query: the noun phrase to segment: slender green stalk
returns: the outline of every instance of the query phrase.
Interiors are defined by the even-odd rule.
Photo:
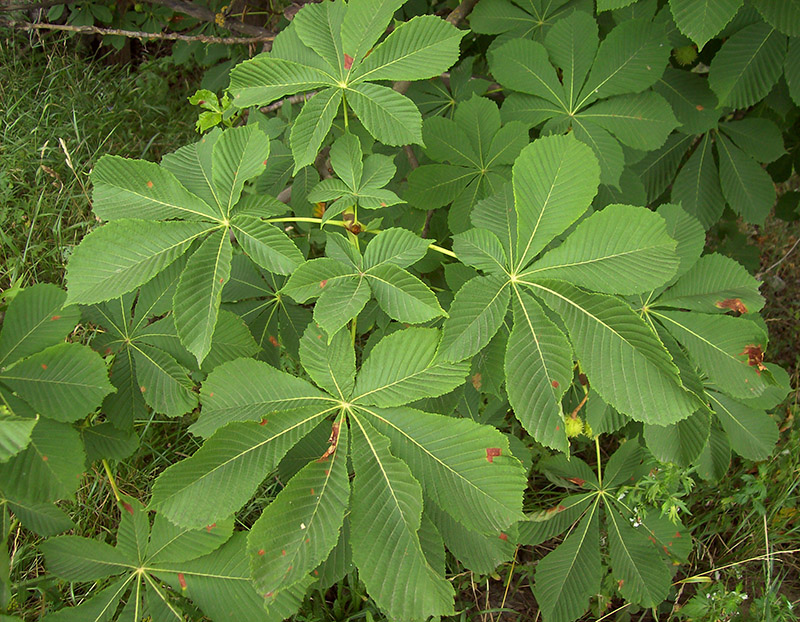
[[[599,439],[599,435],[595,437],[595,441],[597,461],[597,473],[599,486],[602,490],[602,476],[601,461],[601,457]]]
[[[114,494],[115,498],[118,503],[121,502],[121,496],[114,477],[112,473],[109,465],[106,459],[102,459],[102,463],[105,471],[108,477],[110,485]]]

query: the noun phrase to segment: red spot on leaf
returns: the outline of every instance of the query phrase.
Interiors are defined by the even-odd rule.
[[[267,165],[267,160],[265,160],[261,163],[265,166]]]
[[[667,546],[671,547],[672,545],[673,547],[673,543],[674,542],[670,541]]]
[[[576,477],[570,477],[572,478],[567,478],[567,481],[571,481],[570,482],[582,487],[585,484],[586,480]]]
[[[478,373],[477,373],[471,377],[471,381],[473,386],[476,390],[480,390],[480,389],[482,385],[482,374]]]
[[[108,346],[104,352],[104,356],[110,355],[112,352],[111,348],[109,347]]]
[[[382,206],[380,207],[387,207],[387,204],[385,202],[381,201],[380,205]]]
[[[293,565],[290,564],[287,569],[286,571],[287,575],[292,569],[293,567]]]
[[[224,278],[220,278],[219,281],[221,283],[225,282],[224,281]]]
[[[269,339],[270,344],[275,347],[279,347],[279,343],[277,339],[273,336],[270,336]]]
[[[206,531],[210,533],[213,528],[216,527],[216,523],[212,523],[211,525],[206,526]]]
[[[501,448],[486,448],[486,458],[488,462],[492,463],[494,458],[501,455]]]
[[[750,344],[745,346],[744,350],[739,354],[748,356],[748,364],[752,367],[756,367],[756,370],[759,375],[761,371],[767,369],[765,365],[763,365],[764,353],[761,345]]]
[[[49,367],[47,365],[43,363],[42,365],[41,363],[41,367],[44,371],[45,370]]]
[[[676,531],[676,532],[673,537],[676,538],[680,538],[682,537],[680,533],[681,532]]]
[[[624,584],[624,580],[618,580],[618,589],[620,589],[621,590]]]
[[[310,494],[313,495],[315,495],[315,491],[314,488],[311,488],[310,490]]]
[[[306,538],[305,541],[305,543],[309,543],[310,542],[310,538]]]
[[[745,314],[749,311],[746,306],[741,299],[737,298],[729,298],[715,303],[715,307],[722,309],[729,309],[735,311],[739,313]]]
[[[500,539],[504,541],[507,541],[508,539],[508,535],[502,532],[501,532],[499,536]]]
[[[51,317],[51,321],[56,321],[60,319],[62,317],[59,315],[54,315]]]
[[[47,462],[49,460],[48,456],[44,455],[43,454],[42,459],[43,461]]]
[[[258,554],[259,556],[263,556],[265,554],[265,550],[263,549],[259,549]]]
[[[560,426],[561,425],[557,424],[555,429],[556,431],[560,431]]]
[[[588,379],[586,375],[582,373],[580,373],[578,377],[579,381],[582,386],[587,386],[588,384]]]
[[[282,549],[281,554],[282,556],[286,556],[286,552],[285,549]]]
[[[147,185],[148,188],[152,188],[154,184],[153,183],[152,181],[148,181],[146,185]]]
[[[268,423],[268,419],[266,418],[262,418],[260,422],[260,425],[263,426],[267,424]]]
[[[317,576],[319,575],[318,570],[315,569],[314,571],[314,575]]]
[[[325,280],[320,281],[319,286],[320,288],[324,288],[326,285],[328,281],[327,279]]]
[[[182,590],[186,590],[187,588],[187,584],[183,573],[178,573],[178,580]]]
[[[703,111],[705,107],[699,104],[695,106],[698,111]]]
[[[268,593],[264,594],[264,598],[269,598],[273,596],[273,592],[266,592]]]
[[[213,397],[214,395],[213,391],[212,393],[211,391],[209,394],[209,397]]]
[[[123,507],[129,514],[134,515],[134,510],[131,504],[128,503],[123,501],[122,503]]]
[[[666,554],[669,555],[670,553],[667,547],[668,546],[663,546],[663,549]]]
[[[554,380],[551,382],[551,386],[555,388],[558,388],[560,385],[558,381]]]
[[[354,60],[353,57],[345,53],[344,56],[344,66],[345,70],[350,70],[352,66]]]
[[[651,535],[647,537],[654,545],[656,542],[655,538]]]
[[[561,512],[566,510],[567,509],[566,506],[560,504],[560,505],[557,506],[557,511]]]
[[[324,471],[326,476],[330,474],[330,473],[329,469],[325,469],[325,471]]]

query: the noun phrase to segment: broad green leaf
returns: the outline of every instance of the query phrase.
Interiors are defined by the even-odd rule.
[[[759,312],[764,305],[764,300],[758,291],[760,284],[746,269],[734,260],[717,253],[712,253],[699,258],[692,268],[668,290],[657,299],[653,306],[665,306],[709,313],[723,313],[733,310],[746,313]]]
[[[554,64],[562,69],[562,78],[568,109],[574,110],[579,92],[594,61],[599,41],[597,24],[590,14],[582,11],[575,11],[568,16],[555,23],[545,36],[544,44]]]
[[[402,23],[364,59],[363,63],[352,72],[351,81],[357,83],[366,80],[419,80],[437,76],[451,67],[458,60],[460,40],[465,34],[448,22],[432,15],[420,15]]]
[[[586,119],[602,127],[613,134],[622,143],[635,149],[649,151],[661,147],[669,135],[679,124],[666,100],[657,93],[650,91],[642,93],[617,96],[599,102],[578,114],[579,118]]]
[[[91,175],[93,186],[92,203],[95,214],[103,220],[114,220],[131,218],[164,220],[176,218],[188,220],[216,220],[220,217],[215,209],[181,185],[173,174],[163,167],[151,162],[127,159],[118,156],[104,155],[96,164]]]
[[[198,396],[193,391],[194,386],[188,374],[189,370],[183,367],[171,356],[163,351],[143,343],[139,343],[132,346],[136,369],[136,375],[140,391],[146,403],[156,412],[172,417],[179,416],[191,411],[197,406]]]
[[[611,205],[583,220],[564,243],[546,254],[518,278],[525,279],[554,278],[563,279],[580,286],[607,293],[629,294],[640,293],[661,286],[676,274],[678,259],[675,253],[676,242],[667,233],[664,218],[644,208],[621,205]],[[626,223],[623,230],[618,226],[621,222]]]
[[[766,383],[757,364],[762,361],[758,358],[766,347],[767,335],[755,322],[745,318],[718,314],[686,313],[678,311],[653,311],[653,315],[661,321],[667,329],[686,349],[690,357],[718,388],[734,397],[747,398],[759,396],[764,390]],[[754,349],[752,355],[748,356],[750,348]]]
[[[358,138],[352,134],[344,134],[332,144],[330,151],[331,166],[336,174],[351,190],[355,191],[360,186],[363,172],[362,154],[361,145]]]
[[[309,463],[298,472],[263,512],[251,529],[248,538],[251,571],[257,589],[264,592],[274,592],[294,584],[307,575],[326,559],[336,544],[348,505],[350,490],[347,465],[348,445],[348,430],[346,421],[342,417],[334,425],[338,426],[337,450],[323,461],[317,460]]]
[[[291,410],[274,413],[260,422],[234,422],[219,430],[192,456],[173,465],[160,474],[153,486],[153,495],[149,507],[158,511],[178,526],[200,528],[231,515],[243,505],[291,446],[318,424],[326,412],[320,408]]]
[[[507,439],[493,427],[480,425],[468,419],[455,419],[403,407],[390,409],[358,407],[358,411],[369,416],[371,425],[390,440],[393,454],[408,464],[412,474],[421,484],[427,494],[456,520],[471,529],[483,533],[498,533],[523,517],[521,492],[525,487],[525,474],[522,467],[509,451]]]
[[[708,440],[710,425],[709,415],[704,410],[699,410],[690,417],[669,426],[644,425],[644,437],[648,447],[655,457],[662,462],[671,462],[687,469],[696,460]]]
[[[431,117],[424,120],[423,125],[423,138],[426,146],[425,151],[427,156],[437,162],[448,162],[454,165],[472,168],[481,168],[480,155],[475,149],[468,133],[464,132],[463,128],[452,120],[441,117]]]
[[[710,392],[711,405],[730,441],[731,448],[746,459],[756,461],[767,459],[772,453],[779,438],[778,424],[765,412],[753,409],[718,393]]]
[[[720,116],[717,106],[717,101],[716,97],[709,87],[707,79],[695,73],[669,67],[653,89],[659,93],[668,101],[677,120],[680,124],[680,131],[685,134],[703,134],[716,127]]]
[[[620,300],[606,295],[587,293],[568,284],[556,281],[533,285],[533,292],[564,320],[577,356],[593,387],[604,400],[621,412],[646,423],[667,425],[690,416],[699,404],[681,386],[678,371],[667,351],[647,324],[626,304]]]
[[[146,552],[146,557],[148,565],[158,564],[162,562],[173,563],[179,563],[198,558],[217,549],[230,539],[234,526],[234,519],[230,518],[219,521],[210,528],[204,528],[193,530],[176,526],[161,515],[156,515]]]
[[[534,511],[527,515],[525,521],[518,523],[519,535],[519,543],[524,545],[535,546],[560,534],[576,523],[584,513],[595,498],[594,492],[588,494],[572,495],[563,499],[556,505],[543,510]]]
[[[175,323],[180,340],[184,347],[196,357],[199,366],[210,351],[212,337],[217,320],[223,285],[230,275],[232,248],[228,229],[221,229],[208,237],[192,255],[189,259],[176,289],[173,302]]]
[[[496,235],[485,229],[475,228],[453,236],[453,249],[461,262],[490,274],[499,274],[505,271],[508,261],[505,250]]]
[[[280,371],[264,362],[242,358],[221,365],[213,371],[202,385],[201,396],[203,406],[199,420],[189,428],[192,433],[208,438],[218,429],[233,421],[261,421],[273,412],[308,407],[317,408],[332,401],[305,380]]]
[[[782,134],[779,128],[771,121],[766,118],[743,118],[733,122],[720,123],[719,129],[724,133],[741,149],[748,155],[760,162],[768,163],[776,160],[786,153]]]
[[[666,222],[668,235],[677,241],[675,252],[679,259],[679,267],[673,281],[684,275],[697,261],[705,246],[705,232],[699,221],[679,206],[674,204],[666,203],[659,206],[656,211]]]
[[[550,102],[563,112],[571,110],[563,86],[559,81],[555,71],[548,58],[547,50],[539,43],[524,39],[514,39],[499,46],[489,58],[492,73],[500,84],[506,88],[538,97]]]
[[[535,141],[521,152],[513,168],[513,183],[517,223],[517,252],[514,266],[517,271],[522,270],[550,242],[583,214],[596,193],[599,180],[599,168],[595,159],[588,147],[569,136],[549,136]]]
[[[310,299],[321,295],[326,289],[359,276],[354,268],[334,259],[323,257],[306,262],[293,272],[281,291],[300,303],[303,303]]]
[[[643,520],[643,525],[664,553],[668,553],[669,557],[685,563],[694,549],[693,541],[690,529],[686,528],[680,521],[674,522],[667,516],[661,516],[660,513],[651,512]]]
[[[774,184],[766,171],[725,137],[720,135],[717,140],[720,170],[720,178],[723,194],[732,208],[749,222],[763,225],[767,215],[773,206],[776,194]]]
[[[302,254],[295,244],[278,228],[257,218],[245,215],[235,216],[230,224],[238,242],[251,259],[260,266],[271,272],[279,274],[290,274],[303,263],[304,259]]]
[[[366,278],[358,277],[327,285],[315,305],[313,315],[314,321],[322,327],[331,337],[348,322],[359,314],[371,297],[371,290]]]
[[[476,172],[470,169],[443,164],[430,164],[421,166],[410,173],[408,186],[404,197],[411,204],[419,209],[427,210],[439,208],[455,200],[468,184],[475,182]]]
[[[15,416],[4,411],[0,413],[0,463],[6,462],[14,456],[18,454],[27,447],[30,441],[32,432],[38,420]]]
[[[708,442],[703,449],[698,459],[698,464],[697,471],[701,478],[708,481],[719,481],[728,472],[731,459],[731,449],[727,434],[716,427],[712,425]]]
[[[201,607],[204,613],[216,622],[240,622],[244,619],[251,620],[264,619],[269,622],[274,622],[286,616],[271,615],[264,612],[264,597],[255,591],[251,580],[246,552],[246,534],[238,531],[225,545],[205,556],[194,560],[169,565],[170,570],[161,570],[168,565],[161,563],[159,569],[153,571],[156,575]],[[184,591],[177,573],[181,573],[186,587]]]
[[[572,380],[573,370],[572,348],[566,336],[546,315],[539,303],[525,291],[515,288],[514,315],[514,327],[509,338],[504,363],[508,396],[516,417],[537,441],[558,451],[567,451],[569,446],[564,425],[561,401]]]
[[[541,609],[544,619],[550,622],[570,622],[581,616],[586,610],[589,599],[600,590],[601,572],[599,537],[599,510],[596,502],[581,521],[570,533],[561,545],[542,559],[537,566],[535,575],[534,594]]]
[[[118,503],[121,516],[118,528],[115,549],[124,555],[129,562],[143,564],[150,532],[150,526],[148,513],[139,500],[122,494]]]
[[[48,622],[106,622],[119,607],[120,600],[129,588],[134,575],[130,575],[112,583],[75,607],[66,607],[47,615]]]
[[[449,310],[449,316],[443,326],[442,340],[439,349],[439,356],[445,360],[460,361],[472,357],[486,346],[498,330],[505,318],[510,297],[509,281],[499,276],[475,277],[459,289]]]
[[[292,125],[290,141],[292,149],[292,155],[295,163],[294,175],[305,166],[313,163],[323,141],[329,132],[342,100],[342,91],[337,88],[327,88],[313,95],[305,104]]]
[[[654,545],[648,540],[644,527],[635,527],[616,510],[616,504],[606,504],[606,521],[608,532],[609,549],[613,574],[618,583],[620,592],[626,600],[648,608],[655,607],[667,597],[671,581],[671,574]]]
[[[789,91],[791,97],[796,104],[800,105],[800,38],[794,37],[790,39],[786,56],[784,70],[784,75]]]
[[[489,534],[479,533],[468,529],[434,504],[426,499],[425,506],[425,515],[431,519],[441,534],[446,546],[458,560],[462,564],[468,569],[480,574],[490,574],[503,562],[513,557],[514,549],[513,538],[502,539],[495,533]]]
[[[0,367],[7,367],[16,361],[62,341],[75,327],[80,318],[80,312],[77,307],[71,306],[64,308],[66,293],[55,285],[47,284],[38,284],[19,292],[7,309],[3,321],[3,329],[0,335]]]
[[[398,321],[409,323],[421,323],[446,314],[441,308],[435,295],[423,282],[405,270],[391,263],[384,263],[366,270],[365,276],[379,305],[389,316]]]
[[[76,526],[65,511],[52,504],[37,504],[8,502],[8,509],[12,511],[26,528],[44,537],[49,537],[70,529],[76,529]]]
[[[609,434],[617,431],[630,421],[628,417],[620,413],[610,405],[605,402],[598,394],[592,393],[589,398],[585,407],[585,420],[595,435],[604,434]]]
[[[558,0],[554,2],[543,3],[537,2],[517,3],[506,0],[487,0],[484,2],[478,3],[470,16],[470,25],[475,32],[486,34],[497,34],[504,33],[509,38],[530,38],[539,39],[550,26],[576,9],[592,12],[594,2],[582,0],[574,0],[570,1]]]
[[[564,115],[565,111],[559,105],[542,98],[522,93],[511,92],[505,100],[502,109],[503,120],[507,123],[517,121],[529,128],[535,127],[550,119]]]
[[[256,123],[246,126],[231,128],[223,132],[213,147],[213,182],[219,198],[222,218],[229,218],[234,205],[239,201],[245,182],[260,174],[264,171],[269,153],[269,139]]]
[[[102,405],[102,409],[107,415],[111,423],[119,429],[128,431],[133,430],[134,420],[143,418],[148,414],[145,402],[136,379],[134,359],[130,348],[126,348],[115,357],[110,372],[111,383],[116,390],[105,398]]]
[[[712,61],[709,73],[709,85],[718,98],[720,106],[727,106],[735,108],[747,108],[765,97],[780,77],[786,52],[787,37],[763,22],[756,22],[741,29],[727,39]]]
[[[195,143],[183,146],[174,152],[164,155],[161,162],[162,167],[174,175],[185,188],[202,199],[210,206],[221,208],[221,200],[217,195],[217,191],[212,180],[212,152],[215,144],[222,132],[219,128],[215,128]]]
[[[259,348],[243,319],[231,312],[221,309],[212,339],[211,350],[203,363],[202,371],[207,372],[212,370],[220,364],[242,357],[254,356],[259,352]]]
[[[647,154],[642,160],[632,166],[633,172],[639,176],[645,187],[648,203],[651,203],[661,195],[673,181],[678,168],[695,137],[691,135],[686,135],[679,133],[674,133],[667,140],[663,147]]]
[[[344,53],[351,57],[354,66],[358,64],[378,40],[391,20],[394,13],[404,4],[405,0],[351,0],[348,4],[348,8],[341,27],[341,36]]]
[[[785,0],[782,2],[772,2],[769,0],[755,0],[754,4],[765,20],[770,24],[785,34],[794,37],[800,36],[800,2],[797,0]]]
[[[439,341],[439,330],[427,328],[411,328],[385,336],[373,349],[362,366],[356,382],[353,403],[376,405],[383,407],[400,406],[425,397],[435,397],[447,393],[463,383],[468,371],[468,362],[451,363],[438,359],[436,353]]]
[[[680,31],[697,44],[698,49],[702,50],[708,41],[718,35],[727,24],[732,20],[743,4],[743,0],[669,0],[670,8],[676,24]]]
[[[355,352],[348,332],[343,330],[331,335],[330,339],[319,328],[312,323],[307,328],[300,343],[300,354],[303,367],[315,383],[332,395],[346,401],[352,394],[356,369]]]
[[[608,186],[619,187],[621,177],[625,167],[625,156],[621,145],[618,140],[602,127],[580,115],[572,117],[572,128],[575,138],[591,148],[600,166],[600,182]]]
[[[131,456],[139,446],[139,436],[135,431],[127,429],[123,430],[115,426],[113,421],[105,421],[105,422],[87,427],[81,430],[81,434],[85,448],[87,461],[90,463],[104,459],[122,460]]]
[[[66,273],[69,303],[91,304],[116,298],[147,282],[182,255],[193,241],[214,228],[211,224],[174,222],[152,222],[132,219],[109,223],[94,230],[86,236],[71,254]]]
[[[696,217],[703,225],[707,229],[719,220],[725,205],[725,200],[722,194],[719,171],[713,157],[712,148],[711,133],[707,133],[701,140],[695,151],[681,169],[674,181],[672,188],[671,199],[679,204],[690,214]]]
[[[385,263],[390,263],[404,269],[423,258],[427,252],[430,241],[419,236],[406,229],[398,227],[393,227],[383,231],[370,241],[364,255],[364,265],[369,269]]]
[[[603,475],[603,487],[608,490],[634,482],[643,477],[650,471],[649,458],[640,444],[636,441],[623,441],[604,466]]]
[[[347,88],[345,92],[346,99],[370,134],[377,140],[387,145],[423,144],[421,130],[422,120],[419,111],[411,100],[390,88],[370,83],[358,83]]]
[[[68,581],[93,581],[118,574],[127,570],[135,568],[122,552],[101,541],[72,535],[66,535],[48,539],[39,545],[44,553],[48,568],[55,576]]]
[[[517,233],[517,213],[514,207],[514,195],[512,184],[505,184],[501,190],[476,204],[471,214],[471,222],[476,227],[488,230],[498,238],[508,260],[506,265],[511,266],[515,265]],[[486,250],[490,250],[492,245],[489,243]],[[457,238],[454,237],[454,245]]]
[[[622,22],[609,33],[599,46],[596,59],[578,99],[578,109],[598,99],[629,93],[640,93],[656,83],[663,73],[667,65],[670,53],[670,46],[661,27],[643,19],[633,19]]]
[[[102,403],[104,397],[114,390],[108,380],[107,369],[102,359],[87,347],[72,343],[63,343],[46,349],[23,360],[0,373],[0,382],[9,387],[43,416],[63,422],[74,421],[91,413]]]
[[[452,613],[453,586],[432,568],[425,557],[417,533],[420,527],[423,503],[420,485],[412,475],[408,466],[390,453],[388,439],[374,430],[362,417],[351,413],[352,449],[351,455],[355,473],[351,509],[351,546],[355,563],[370,595],[382,609],[394,619],[411,620]],[[414,585],[414,597],[408,599],[405,586]]]
[[[324,86],[332,86],[336,84],[336,78],[331,74],[314,67],[283,59],[273,57],[265,53],[238,64],[231,70],[229,91],[234,97],[234,104],[241,109],[256,105],[266,105],[284,96],[315,89]]]
[[[338,79],[343,77],[344,55],[340,33],[344,17],[347,12],[347,6],[342,2],[326,2],[306,5],[295,15],[292,26],[303,43],[317,53],[331,68],[333,75]]]

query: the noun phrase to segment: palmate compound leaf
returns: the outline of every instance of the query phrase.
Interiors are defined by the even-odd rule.
[[[8,307],[3,320],[3,329],[0,333],[0,368],[8,367],[16,361],[62,341],[75,327],[80,317],[79,309],[73,306],[65,307],[66,293],[58,287],[48,284],[40,284],[22,290]]]
[[[593,387],[604,400],[621,412],[637,420],[658,425],[667,425],[690,416],[700,405],[682,386],[677,369],[667,351],[647,324],[622,300],[606,295],[589,293],[563,282],[549,281],[531,284],[532,292],[563,319],[570,336],[576,354]]]
[[[543,615],[543,619],[549,622],[572,622],[584,613],[587,601],[600,589],[601,576],[601,565],[599,539],[599,505],[596,500],[586,511],[585,515],[560,546],[546,556],[538,563],[535,574],[534,593]]]
[[[509,0],[488,0],[477,5],[470,17],[470,25],[475,32],[485,34],[501,34],[503,39],[519,38],[523,37],[539,40],[546,34],[553,25],[576,10],[592,12],[593,6],[592,0],[559,0],[551,2],[516,3]]]
[[[426,495],[454,519],[473,531],[498,536],[513,523],[523,518],[521,492],[525,486],[525,473],[519,461],[511,455],[506,438],[492,427],[478,424],[468,419],[454,419],[405,407],[385,408],[358,406],[358,413],[369,419],[370,425],[390,440],[392,454],[407,464],[416,480],[420,482]]]
[[[336,544],[348,505],[350,494],[347,460],[349,446],[347,422],[341,416],[334,425],[338,426],[337,449],[330,457],[310,462],[298,472],[265,510],[253,526],[248,537],[248,549],[253,579],[259,591],[270,595],[300,581],[325,560]]]
[[[453,613],[453,586],[430,565],[423,551],[418,534],[420,527],[423,507],[421,486],[413,476],[408,466],[389,452],[389,440],[373,428],[363,416],[352,412],[349,417],[352,436],[352,462],[356,474],[353,483],[351,514],[351,544],[353,559],[360,571],[359,576],[378,605],[395,619],[408,620],[422,620],[432,616]],[[408,597],[407,588],[413,585],[414,597]]]

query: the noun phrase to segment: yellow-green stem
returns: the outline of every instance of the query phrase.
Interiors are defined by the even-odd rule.
[[[116,500],[119,504],[121,501],[121,496],[114,477],[112,473],[109,465],[106,459],[102,459],[102,463],[105,471],[108,477],[110,485],[114,494]]]
[[[343,114],[344,122],[344,129],[346,133],[349,133],[348,114],[345,94],[343,92],[342,99]]]
[[[599,487],[602,489],[602,482],[601,455],[599,441],[599,435],[595,436],[595,440],[597,461],[597,471]]]

